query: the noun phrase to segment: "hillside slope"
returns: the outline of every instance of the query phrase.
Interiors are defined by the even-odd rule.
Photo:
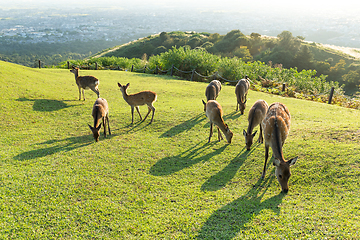
[[[224,85],[217,100],[223,107],[225,121],[234,133],[232,144],[217,142],[216,130],[212,139],[208,144],[209,124],[204,115],[202,101],[207,84],[173,79],[169,77],[118,71],[81,71],[80,75],[93,75],[100,79],[100,96],[106,98],[110,107],[110,126],[113,134],[105,139],[101,131],[100,141],[95,143],[86,124],[92,124],[91,109],[97,95],[90,91],[85,91],[86,101],[79,101],[74,76],[66,69],[32,69],[0,61],[1,116],[2,132],[0,158],[0,204],[2,213],[0,219],[0,239],[43,238],[77,239],[83,238],[122,239],[217,239],[331,238],[350,239],[358,234],[359,224],[360,188],[358,179],[360,175],[360,134],[359,111],[330,105],[250,91],[244,116],[235,111],[236,101],[233,86]],[[263,99],[270,103],[278,101],[283,102],[289,108],[292,118],[290,134],[284,146],[284,155],[286,159],[299,155],[299,159],[292,169],[289,194],[281,194],[270,160],[265,180],[260,179],[264,158],[264,147],[256,142],[250,151],[246,151],[242,132],[247,126],[248,110],[257,99]],[[131,125],[130,108],[122,97],[116,82],[124,84],[130,82],[129,93],[147,89],[155,91],[158,95],[154,121],[150,126],[147,120],[141,123],[135,114],[135,123]],[[139,110],[144,114],[148,110],[143,106]]]

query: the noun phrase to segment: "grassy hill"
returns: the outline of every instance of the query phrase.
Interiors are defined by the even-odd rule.
[[[109,101],[111,135],[105,140],[102,134],[99,142],[95,144],[87,124],[92,124],[91,109],[97,95],[90,91],[85,91],[86,101],[78,101],[78,90],[72,73],[62,69],[32,69],[0,61],[1,114],[2,132],[0,158],[0,204],[1,208],[0,227],[0,239],[77,239],[86,238],[119,239],[287,239],[313,238],[352,239],[359,235],[360,221],[359,211],[360,201],[359,179],[360,173],[360,153],[359,110],[342,108],[337,106],[283,97],[250,91],[247,108],[244,116],[235,111],[236,101],[233,86],[224,85],[218,98],[219,103],[223,106],[225,121],[234,133],[232,144],[217,141],[216,133],[208,144],[209,124],[204,114],[202,101],[207,83],[183,81],[167,77],[116,71],[81,71],[80,75],[94,75],[100,79],[100,95]],[[270,161],[265,179],[260,181],[264,158],[264,145],[255,144],[250,152],[246,151],[242,132],[247,126],[248,110],[257,99],[263,99],[270,103],[279,101],[287,105],[292,115],[292,124],[289,136],[284,146],[284,154],[286,159],[299,155],[299,159],[293,167],[289,194],[282,194],[274,175],[274,168]],[[157,92],[156,112],[153,123],[143,122],[135,115],[135,123],[130,125],[131,119],[130,108],[122,98],[117,83],[130,83],[129,93],[147,89]],[[141,113],[146,113],[146,107],[140,107]]]

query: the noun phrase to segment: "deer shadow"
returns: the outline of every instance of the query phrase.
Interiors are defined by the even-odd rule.
[[[286,194],[280,192],[279,194],[262,201],[262,199],[274,178],[270,176],[263,180],[259,179],[257,183],[244,195],[214,212],[203,225],[196,239],[217,239],[230,240],[237,236],[238,233],[249,228],[248,223],[265,209],[270,209],[278,215],[280,214],[280,209],[279,205],[281,204],[283,199]]]
[[[88,136],[80,136],[78,137],[70,137],[65,139],[57,140],[50,140],[40,143],[33,144],[36,148],[36,149],[21,153],[15,156],[14,157],[15,160],[27,160],[39,158],[48,156],[54,154],[58,152],[71,151],[75,149],[83,147],[89,145],[93,142],[93,139]],[[45,145],[52,145],[48,147],[42,147]]]
[[[185,168],[191,167],[193,165],[198,163],[207,161],[213,157],[222,153],[226,148],[229,144],[226,144],[219,148],[207,154],[203,154],[206,150],[210,148],[218,142],[209,142],[211,143],[206,143],[202,145],[198,143],[192,147],[185,151],[177,155],[173,156],[166,157],[161,159],[150,168],[149,173],[155,176],[161,176],[170,175],[181,170]]]
[[[195,116],[186,121],[179,124],[173,127],[167,131],[163,133],[160,137],[172,137],[181,133],[189,130],[199,123],[206,119],[204,114],[199,114]]]
[[[44,112],[48,112],[61,110],[66,108],[74,106],[75,105],[69,105],[64,102],[64,101],[45,99],[33,99],[23,98],[19,98],[15,101],[26,102],[24,101],[34,102],[33,106],[33,110],[35,111]]]
[[[235,111],[233,112],[232,112],[228,114],[223,116],[224,121],[229,119],[234,120],[244,115],[239,112],[241,111]]]
[[[247,152],[245,146],[234,159],[232,159],[230,163],[222,170],[208,179],[202,186],[201,189],[203,191],[216,191],[224,187],[227,183],[231,181],[235,175],[238,170],[245,161],[248,155],[250,155],[253,150],[254,152],[254,148]]]

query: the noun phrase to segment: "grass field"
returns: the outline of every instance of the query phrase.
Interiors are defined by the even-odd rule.
[[[168,77],[117,71],[81,71],[80,75],[94,75],[100,79],[100,93],[109,103],[112,135],[105,139],[101,131],[100,141],[96,144],[87,125],[93,123],[91,112],[96,96],[92,91],[85,91],[86,101],[79,101],[74,76],[69,70],[47,69],[32,69],[0,61],[1,117],[2,126],[0,160],[0,239],[246,239],[355,239],[359,237],[360,221],[360,116],[359,111],[330,105],[250,91],[247,108],[244,115],[235,112],[236,102],[233,86],[224,86],[217,100],[223,107],[225,121],[234,133],[232,144],[218,142],[216,133],[208,144],[209,124],[204,114],[202,102],[207,84],[173,79]],[[274,168],[270,161],[265,179],[260,180],[264,159],[264,146],[256,143],[248,153],[245,148],[245,143],[242,132],[247,126],[248,110],[257,99],[265,99],[269,104],[279,101],[287,105],[292,115],[292,126],[284,147],[285,159],[299,156],[297,163],[292,168],[288,194],[282,194],[274,174]],[[149,126],[150,119],[140,123],[135,111],[135,123],[131,125],[130,108],[122,98],[117,82],[123,84],[130,83],[129,94],[146,89],[158,92],[154,122]],[[144,106],[139,109],[144,115],[148,109]]]

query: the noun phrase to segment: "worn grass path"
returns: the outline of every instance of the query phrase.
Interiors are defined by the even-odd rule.
[[[250,91],[247,108],[244,115],[235,112],[236,102],[233,86],[224,86],[218,98],[219,103],[223,106],[225,121],[234,133],[233,142],[227,145],[225,141],[217,142],[216,134],[208,144],[209,124],[204,115],[202,101],[207,84],[173,79],[168,77],[113,71],[80,71],[81,75],[94,75],[100,79],[100,94],[109,102],[111,135],[95,144],[87,124],[92,124],[91,109],[97,95],[90,91],[85,91],[86,101],[78,101],[78,92],[73,75],[68,70],[32,69],[0,61],[1,116],[0,187],[0,239],[7,239],[228,239],[354,239],[360,235],[359,197],[360,157],[360,111],[336,106],[287,98]],[[284,154],[286,159],[299,155],[299,159],[293,167],[289,193],[285,195],[280,193],[280,188],[274,176],[274,168],[270,161],[265,179],[260,180],[264,157],[264,145],[255,144],[250,152],[246,151],[242,130],[246,128],[248,110],[257,99],[264,99],[270,104],[278,100],[288,106],[292,116],[292,124],[289,136],[284,146]],[[154,122],[149,126],[149,119],[141,123],[135,114],[135,123],[130,125],[131,119],[130,108],[122,98],[117,82],[124,84],[130,82],[129,93],[147,89],[158,92]],[[144,115],[148,108],[140,106],[140,110]]]

